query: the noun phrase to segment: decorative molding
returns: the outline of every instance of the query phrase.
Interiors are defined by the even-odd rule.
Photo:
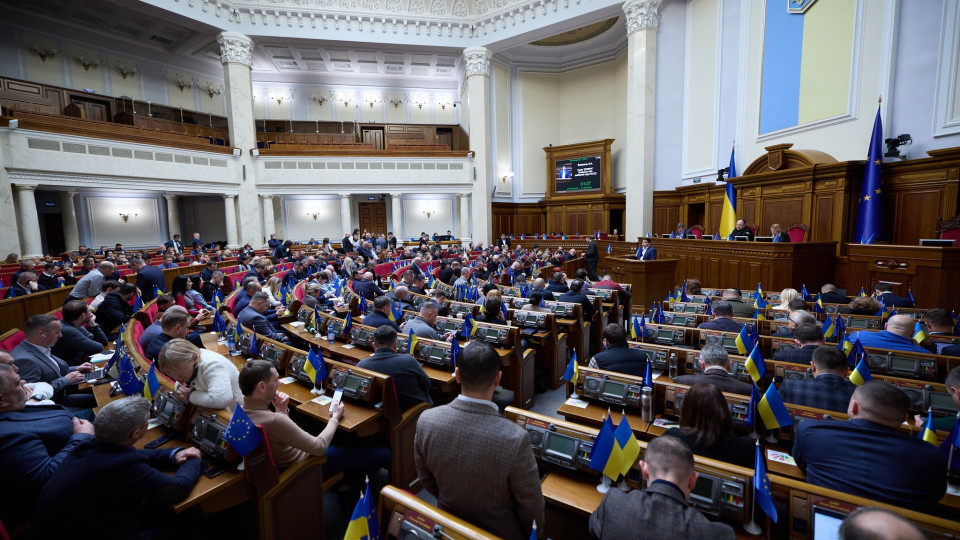
[[[933,136],[938,137],[960,133],[960,111],[954,110],[953,104],[956,93],[960,91],[960,77],[957,73],[957,58],[960,53],[960,30],[957,26],[960,22],[960,7],[956,2],[946,1],[943,6],[943,10],[938,54],[936,94],[934,108]]]
[[[223,64],[232,63],[238,63],[246,66],[252,68],[253,57],[252,53],[253,47],[253,43],[250,38],[240,33],[234,32],[223,32],[217,37],[217,42],[220,48],[221,61]]]
[[[660,15],[663,0],[629,0],[623,4],[622,8],[626,18],[627,34],[629,35],[640,30],[653,29],[657,29],[659,25]]]
[[[476,75],[489,75],[491,55],[488,49],[484,47],[466,47],[463,52],[465,64],[465,76],[469,77]]]
[[[193,193],[197,192],[221,194],[227,191],[239,189],[237,185],[233,183],[190,180],[189,185],[184,181],[174,181],[152,178],[95,175],[75,173],[59,173],[18,169],[8,169],[10,181],[15,184],[39,186],[82,187],[92,189],[101,188],[144,191]]]

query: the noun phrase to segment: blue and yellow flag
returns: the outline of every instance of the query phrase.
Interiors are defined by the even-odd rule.
[[[806,284],[803,284],[801,292],[801,297],[802,295],[803,300],[808,302],[812,301],[812,297],[809,293],[805,285]]]
[[[578,375],[579,371],[576,351],[573,351],[573,353],[563,377],[563,379],[575,385],[578,379]]]
[[[261,432],[239,404],[234,409],[230,421],[224,434],[225,439],[241,457],[250,453],[263,439]]]
[[[908,292],[906,298],[909,302],[915,306],[916,302],[911,289],[908,289]]]
[[[133,311],[136,312],[140,311],[143,307],[143,303],[142,296],[138,295],[137,295],[134,306],[133,307]]]
[[[746,359],[744,367],[751,377],[755,385],[759,385],[760,380],[765,376],[767,372],[763,356],[760,350],[760,345],[758,342],[752,350]]]
[[[884,228],[882,186],[883,131],[879,105],[871,137],[860,196],[858,200],[859,207],[853,241],[865,244],[871,244],[884,237],[885,233]]]
[[[755,348],[756,344],[746,326],[745,324],[741,329],[735,340],[737,348],[739,354],[746,355]]]
[[[466,339],[470,339],[476,334],[477,330],[477,326],[471,314],[468,313],[464,318],[464,322],[461,331],[461,336]]]
[[[835,331],[834,333],[839,343],[843,341],[845,337],[846,329],[845,325],[841,317],[839,315],[834,319]]]
[[[828,340],[830,340],[835,336],[836,328],[834,322],[830,315],[828,314],[823,324],[822,328],[824,337]]]
[[[928,414],[927,421],[919,436],[919,438],[938,447],[939,445],[936,434],[936,430],[934,425],[932,411],[928,409]]]
[[[736,227],[736,195],[734,187],[730,180],[737,176],[735,161],[735,147],[732,147],[728,169],[727,182],[725,187],[724,198],[722,204],[722,209],[719,230],[719,234],[723,237],[729,240],[732,233]]]
[[[850,373],[849,378],[852,383],[858,386],[873,379],[871,375],[865,359],[861,359],[857,364],[853,371]]]
[[[756,385],[751,385],[751,397],[750,404],[746,421],[751,431],[756,431],[755,427],[756,415],[756,409],[760,399],[759,391]]]
[[[315,385],[323,381],[327,378],[327,369],[322,355],[316,352],[312,345],[310,344],[306,363],[304,363],[303,370],[310,380]]]
[[[755,497],[758,505],[776,524],[778,517],[766,469],[763,453],[758,442],[756,449],[754,484]]]
[[[347,313],[345,318],[343,327],[342,331],[342,335],[349,338],[351,328],[352,328],[352,313]]]
[[[401,305],[397,302],[391,302],[389,317],[390,320],[396,322],[402,320],[403,317]]]
[[[633,465],[635,464],[640,453],[640,446],[624,413],[622,419],[614,434],[615,443],[619,446],[621,454],[621,463],[620,474],[626,477]]]
[[[758,321],[764,321],[767,319],[766,318],[761,309],[756,309],[753,318]]]
[[[612,245],[608,243],[608,245],[606,251],[607,254],[611,254],[612,252]]]
[[[151,363],[143,390],[145,398],[150,401],[154,401],[160,389],[160,385],[156,371],[155,363]]]
[[[757,406],[758,413],[768,430],[788,426],[793,424],[793,420],[785,407],[781,398],[776,390],[775,385],[771,384],[767,389]]]
[[[418,343],[418,339],[416,335],[411,331],[408,335],[407,354],[414,355],[415,348]]]
[[[817,313],[821,314],[825,313],[825,311],[823,305],[822,300],[819,295],[818,295],[817,299],[812,308],[813,313]]]
[[[606,418],[594,442],[591,457],[590,467],[595,470],[601,472],[606,476],[614,481],[618,476],[621,469],[622,457],[622,451],[617,443],[615,439],[615,428],[613,424],[608,411]]]
[[[381,538],[379,523],[379,519],[374,498],[372,497],[369,479],[368,477],[366,480],[366,490],[364,495],[365,509],[367,518],[368,538],[370,540],[381,540]]]
[[[643,313],[639,317],[634,314],[632,323],[630,327],[630,333],[631,339],[635,340],[639,338],[642,339],[645,337],[645,322],[641,319],[643,319]]]
[[[837,347],[839,349],[848,357],[853,348],[853,344],[847,335],[843,335],[839,341]]]
[[[926,339],[926,335],[922,324],[919,320],[915,324],[913,335],[913,339],[915,342],[920,343],[925,339]]]
[[[704,314],[713,316],[712,306],[712,302],[709,296],[704,297],[704,303],[706,307]]]
[[[214,313],[214,317],[212,325],[212,331],[223,334],[226,330],[226,324],[218,308]]]
[[[866,295],[865,288],[863,287],[861,287],[861,290],[858,296],[861,297],[865,297]]]
[[[652,309],[651,315],[650,322],[654,324],[665,324],[665,317],[663,312],[661,306],[660,302],[655,302]]]
[[[866,360],[867,356],[866,352],[859,339],[858,336],[856,340],[853,344],[847,356],[847,360],[848,366],[857,366],[862,361]]]

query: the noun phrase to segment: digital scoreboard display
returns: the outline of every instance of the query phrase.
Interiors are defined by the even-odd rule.
[[[589,191],[596,191],[601,189],[601,156],[587,156],[578,158],[555,161],[556,177],[556,193],[562,193]]]

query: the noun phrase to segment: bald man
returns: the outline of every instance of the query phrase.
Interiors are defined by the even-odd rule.
[[[914,328],[917,321],[906,315],[896,315],[889,318],[883,331],[877,332],[862,331],[850,335],[850,341],[855,342],[859,339],[863,347],[929,354],[929,351],[922,347],[912,339]]]
[[[385,294],[376,284],[374,281],[374,274],[371,272],[364,272],[362,280],[353,283],[353,290],[358,295],[363,294],[366,299],[370,300]]]
[[[873,507],[862,507],[849,514],[840,527],[838,533],[839,540],[922,540],[926,538],[915,525],[901,516],[885,509]]]

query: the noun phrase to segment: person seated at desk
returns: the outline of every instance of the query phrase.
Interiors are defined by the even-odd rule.
[[[121,283],[119,289],[106,295],[103,302],[98,307],[96,313],[101,325],[105,328],[108,339],[112,340],[116,338],[120,326],[128,321],[133,314],[133,306],[129,303],[137,293],[137,287],[129,283]]]
[[[647,480],[647,489],[625,492],[618,489],[610,489],[589,519],[590,536],[599,540],[632,540],[650,535],[660,539],[677,540],[732,540],[736,538],[735,532],[729,525],[711,522],[697,510],[688,504],[691,492],[696,485],[699,474],[695,472],[693,454],[688,446],[678,437],[660,436],[649,442],[640,465],[643,477]]]
[[[21,271],[12,286],[8,288],[3,298],[7,299],[29,295],[40,291],[38,283],[38,277],[36,273],[32,271]]]
[[[396,287],[392,294],[393,299],[399,306],[402,311],[416,311],[416,310],[411,301],[410,290],[405,286],[401,285]],[[386,297],[391,298],[391,293],[387,293]]]
[[[432,301],[438,305],[438,316],[449,317],[449,306],[447,300],[447,293],[444,289],[436,288],[431,290],[429,295]]]
[[[50,290],[58,288],[62,285],[76,284],[76,279],[71,277],[72,283],[68,283],[66,278],[59,276],[57,266],[54,262],[49,262],[44,265],[44,269],[37,277],[37,286],[39,290]],[[73,266],[67,266],[66,269],[68,270]]]
[[[96,400],[92,393],[66,393],[69,387],[84,380],[84,374],[94,370],[94,366],[88,362],[75,366],[70,366],[63,360],[52,354],[51,349],[61,337],[61,321],[52,315],[42,314],[34,316],[27,320],[24,328],[25,340],[10,352],[21,378],[28,383],[44,382],[50,384],[54,392],[51,398],[55,403],[64,405],[76,412],[96,407]]]
[[[837,287],[833,284],[827,283],[821,286],[819,297],[822,303],[841,304],[849,304],[852,298],[839,294]]]
[[[682,239],[685,238],[689,230],[683,222],[679,222],[676,227],[675,231],[672,232],[673,237]]]
[[[846,412],[856,386],[847,379],[849,372],[846,355],[842,351],[831,345],[816,347],[810,362],[814,379],[798,380],[785,379],[778,390],[783,402],[791,404],[838,412]],[[810,325],[799,326],[797,332],[806,332]]]
[[[568,292],[561,294],[557,297],[557,301],[569,303],[579,303],[582,307],[582,317],[585,322],[591,320],[596,312],[596,308],[583,291],[584,289],[584,281],[576,279],[570,283]]]
[[[205,283],[209,283],[212,279],[213,275],[218,269],[218,265],[216,259],[212,259],[206,263],[204,269],[200,273],[200,277]]]
[[[470,285],[471,272],[470,268],[461,268],[460,270],[459,277],[453,282],[452,286],[456,288],[459,287],[466,287]]]
[[[368,271],[362,274],[362,280],[353,282],[353,292],[358,295],[362,295],[367,299],[372,299],[385,294],[374,282],[374,273]]]
[[[646,237],[641,240],[641,245],[637,252],[637,260],[657,260],[657,250],[650,244],[650,239]]]
[[[698,328],[706,330],[712,330],[728,332],[739,332],[744,324],[733,320],[734,312],[733,306],[727,301],[722,300],[712,303],[713,319],[699,324]]]
[[[879,282],[874,288],[873,296],[882,302],[887,307],[899,307],[912,308],[914,307],[914,303],[908,299],[898,296],[893,293],[893,286],[888,283]]]
[[[774,242],[781,242],[790,243],[791,240],[788,234],[784,231],[780,225],[775,223],[770,228],[770,232]]]
[[[158,359],[158,369],[178,383],[176,390],[180,397],[197,406],[215,409],[230,409],[243,398],[237,382],[238,373],[234,364],[228,359],[214,351],[199,348],[184,339],[174,339],[163,346]]]
[[[71,300],[64,305],[61,311],[62,318],[61,331],[61,336],[51,350],[52,354],[63,359],[69,365],[74,366],[81,365],[89,355],[100,353],[108,343],[107,337],[97,323],[93,311],[85,301],[79,300]]]
[[[464,347],[454,374],[461,387],[461,394],[449,404],[432,408],[422,413],[417,424],[415,440],[415,461],[423,487],[437,498],[437,507],[497,536],[511,540],[528,540],[534,520],[542,532],[544,521],[544,501],[537,465],[526,431],[500,414],[492,398],[501,378],[500,357],[489,343],[474,341]]]
[[[542,278],[539,277],[534,279],[531,290],[531,294],[534,292],[539,292],[543,300],[550,301],[554,301],[555,299],[553,293],[546,290],[546,281]]]
[[[750,228],[746,227],[744,220],[738,220],[736,223],[736,228],[731,232],[730,237],[731,240],[735,240],[737,238],[746,238],[747,241],[754,241],[755,237],[754,232]]]
[[[0,505],[0,520],[9,527],[17,526],[28,516],[42,488],[70,452],[81,443],[93,438],[94,429],[90,422],[76,418],[72,412],[59,405],[26,407],[31,392],[19,375],[11,360],[0,359],[0,479],[6,492],[4,504]]]
[[[503,301],[499,291],[492,291],[487,296],[486,300],[482,308],[482,312],[476,317],[476,321],[480,322],[484,322],[501,325],[506,325],[506,321],[503,317],[502,309]]]
[[[858,339],[864,347],[926,354],[930,353],[914,341],[913,336],[916,320],[906,315],[894,315],[888,319],[885,329],[878,332],[862,331],[853,334],[848,338],[855,343]]]
[[[144,333],[150,332],[150,336],[146,339],[141,335],[141,345],[145,357],[154,363],[159,356],[161,350],[171,339],[186,339],[198,347],[204,347],[198,332],[191,332],[191,324],[197,319],[192,319],[184,307],[173,304],[168,307],[159,318],[155,318],[155,322],[146,329]],[[160,329],[159,334],[155,328],[159,321]]]
[[[781,349],[774,352],[774,360],[788,362],[798,364],[807,364],[812,361],[815,351],[820,347],[825,345],[824,338],[822,331],[815,323],[808,323],[796,327],[794,331],[794,342],[801,347],[797,349]]]
[[[627,332],[621,324],[611,323],[605,326],[603,330],[603,345],[604,351],[597,354],[589,361],[588,367],[643,377],[645,373],[648,360],[648,355],[640,349],[630,348],[627,342]]]
[[[798,327],[802,325],[817,325],[817,318],[811,313],[803,309],[792,312],[788,316],[787,326],[779,331],[773,334],[773,337],[791,338],[795,338],[795,332]]]
[[[311,309],[325,307],[326,303],[322,286],[320,283],[309,283],[304,288],[304,296],[302,300],[302,305]]]
[[[838,308],[838,313],[845,314],[875,316],[883,307],[877,299],[867,296],[859,296],[852,299],[847,306],[842,306]]]
[[[31,519],[30,535],[35,538],[69,538],[86,536],[75,521],[67,517],[90,501],[109,511],[109,526],[112,538],[129,539],[141,538],[141,529],[166,528],[164,535],[198,533],[193,527],[175,527],[167,512],[144,511],[143,503],[172,504],[187,498],[200,476],[202,463],[200,450],[196,448],[179,448],[137,449],[133,445],[147,434],[151,403],[141,396],[120,399],[103,406],[95,422],[95,440],[82,443],[63,462],[41,493]],[[160,470],[178,466],[175,475],[168,475]]]
[[[786,288],[781,291],[780,296],[780,304],[772,307],[772,309],[784,311],[789,310],[789,303],[794,300],[801,298],[800,294],[796,289],[790,288]]]
[[[245,283],[248,278],[255,278],[262,286],[266,281],[266,264],[262,261],[256,261],[251,266],[247,273],[243,277]]]
[[[747,302],[742,299],[742,292],[737,288],[726,288],[721,295],[721,300],[729,302],[733,308],[736,317],[747,318],[751,318],[754,316],[756,309],[754,306],[754,301]]]
[[[413,334],[420,338],[449,341],[454,338],[452,332],[448,332],[441,337],[438,334],[435,328],[436,320],[438,315],[439,307],[435,302],[427,301],[422,304],[418,315],[413,319],[404,322],[400,327],[408,334]]]
[[[550,313],[550,309],[543,305],[544,297],[543,292],[535,290],[529,294],[527,298],[528,302],[522,306],[521,311],[530,311]]]
[[[430,380],[417,360],[410,355],[396,352],[397,331],[387,325],[377,327],[373,337],[374,355],[359,361],[358,367],[390,376],[394,381],[400,408],[402,412],[421,402],[426,402],[429,406],[434,405],[430,396]]]
[[[955,330],[953,318],[950,312],[942,308],[934,308],[927,311],[922,318],[927,327],[926,335],[927,339],[920,345],[937,354],[941,354],[943,349],[951,345],[948,341],[935,341],[930,337],[935,336],[954,336],[954,330]]]
[[[561,294],[568,292],[569,288],[567,284],[567,275],[563,272],[554,272],[550,279],[550,281],[546,288],[546,291],[553,293],[555,297]]]
[[[390,320],[389,316],[391,312],[393,300],[385,296],[381,296],[374,300],[374,307],[372,311],[363,318],[362,324],[376,328],[383,326],[387,326],[391,328],[396,332],[400,331],[399,325],[394,321]]]
[[[755,440],[746,436],[734,435],[732,417],[722,392],[714,385],[706,383],[699,383],[690,387],[684,397],[679,420],[680,427],[667,429],[662,435],[677,437],[690,447],[694,454],[749,468],[754,467],[755,455]]]
[[[711,383],[724,392],[746,395],[751,395],[752,384],[740,381],[729,374],[730,364],[729,356],[726,350],[719,344],[711,343],[706,345],[701,349],[700,360],[701,373],[681,375],[673,379],[678,383],[692,386],[698,383]]]
[[[244,328],[253,330],[257,335],[266,337],[281,342],[289,341],[286,335],[275,330],[273,326],[264,315],[270,304],[270,296],[262,290],[254,294],[247,306],[238,316],[237,320]]]
[[[892,511],[876,507],[861,507],[848,514],[839,528],[837,536],[841,540],[926,540],[926,536],[911,522]]]
[[[425,276],[421,274],[416,274],[413,278],[413,282],[408,288],[411,293],[422,295],[426,295],[426,288],[427,280]]]
[[[894,505],[928,512],[946,493],[946,458],[938,447],[914,436],[899,432],[899,428],[907,418],[910,400],[904,392],[889,383],[875,379],[857,386],[847,409],[848,421],[806,419],[796,424],[792,454],[808,483]]]

